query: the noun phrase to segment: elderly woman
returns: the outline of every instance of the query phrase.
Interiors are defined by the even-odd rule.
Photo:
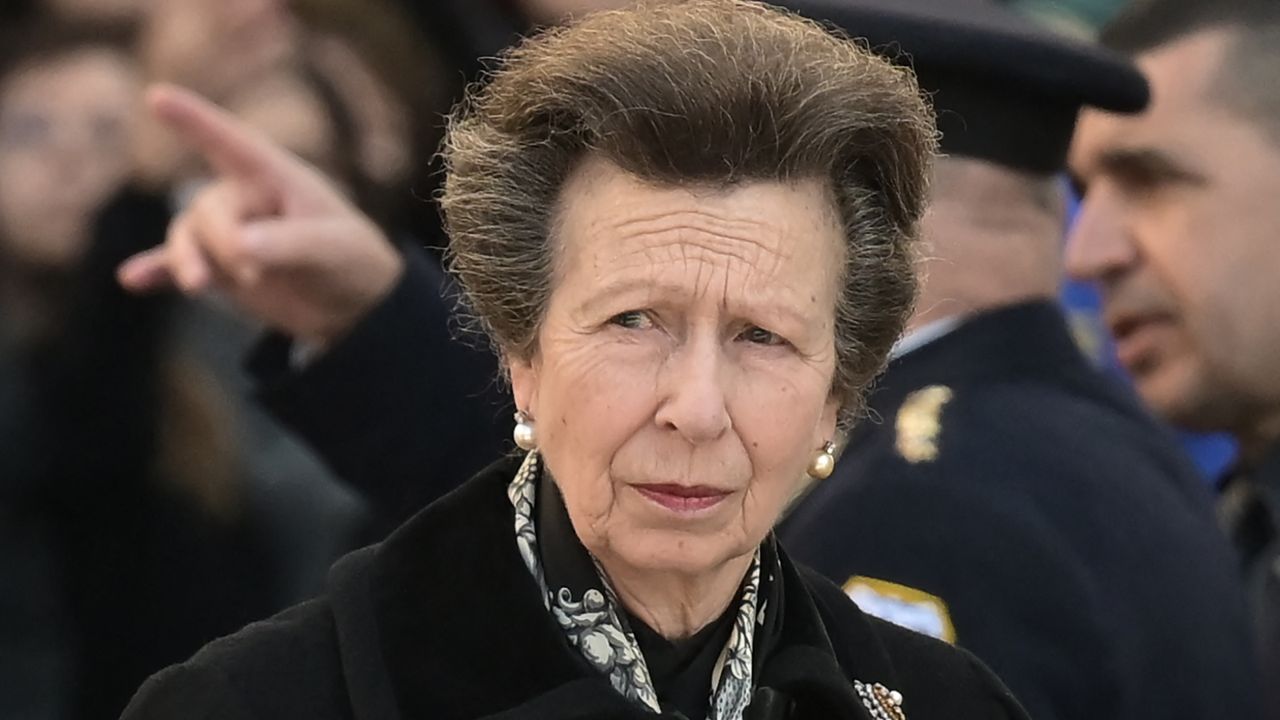
[[[458,113],[447,137],[444,206],[454,269],[506,363],[517,408],[515,439],[524,454],[498,462],[414,518],[384,542],[339,561],[327,595],[220,641],[146,683],[125,715],[130,718],[643,718],[1021,718],[1022,712],[997,679],[964,652],[867,617],[837,588],[790,562],[770,532],[806,474],[818,479],[830,472],[836,428],[859,412],[863,390],[882,364],[913,302],[913,250],[935,130],[911,76],[811,23],[765,6],[738,0],[694,0],[600,15],[523,43]],[[223,178],[174,225],[166,248],[124,271],[127,276],[168,273],[189,292],[216,283],[245,306],[275,308],[278,324],[320,350],[335,341],[351,318],[292,313],[289,300],[306,291],[306,274],[265,272],[252,261],[319,233],[369,234],[375,231],[309,170],[192,96],[169,89],[153,94],[153,110],[202,149]],[[371,261],[350,267],[353,277],[376,274]]]

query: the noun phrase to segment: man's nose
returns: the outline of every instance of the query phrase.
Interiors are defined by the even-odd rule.
[[[1088,281],[1103,281],[1122,272],[1132,266],[1137,260],[1137,249],[1132,237],[1124,204],[1111,189],[1099,188],[1090,192],[1083,202],[1073,227],[1068,235],[1065,252],[1065,268],[1073,279]]]

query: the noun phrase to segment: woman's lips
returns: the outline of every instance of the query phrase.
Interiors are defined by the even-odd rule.
[[[695,513],[709,509],[717,505],[730,495],[729,491],[703,486],[684,486],[676,484],[639,484],[631,486],[644,497],[668,510],[679,513]]]

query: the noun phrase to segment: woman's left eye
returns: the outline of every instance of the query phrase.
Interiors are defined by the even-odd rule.
[[[645,313],[641,311],[627,311],[611,317],[609,323],[629,329],[639,330],[651,328],[653,324],[652,319]]]
[[[765,345],[782,345],[787,342],[780,336],[772,332],[756,326],[751,326],[743,331],[739,336],[740,339],[756,344]]]

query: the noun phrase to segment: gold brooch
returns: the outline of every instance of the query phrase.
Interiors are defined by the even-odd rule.
[[[875,720],[907,720],[901,707],[904,700],[900,692],[890,690],[880,683],[868,684],[854,679],[854,686],[865,708],[871,713],[871,717]]]
[[[941,429],[940,417],[943,406],[953,397],[953,391],[946,386],[934,385],[915,391],[906,397],[896,417],[896,446],[899,453],[911,464],[936,460],[938,453],[938,439]]]

